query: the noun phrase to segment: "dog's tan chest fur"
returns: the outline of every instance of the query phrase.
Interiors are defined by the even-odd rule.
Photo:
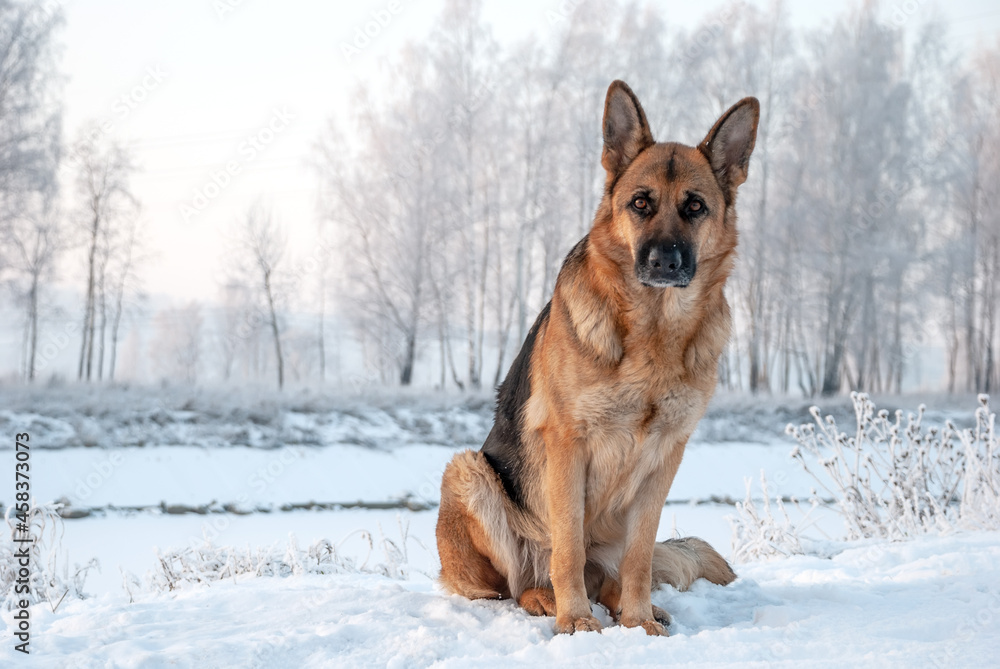
[[[653,388],[657,395],[652,397],[648,383],[621,381],[610,388],[606,385],[581,394],[576,400],[573,415],[587,417],[581,433],[587,462],[585,531],[589,542],[599,544],[623,541],[633,503],[650,495],[665,495],[681,461],[686,441],[703,414],[711,394],[689,385],[681,378],[673,378],[661,388]],[[629,372],[629,354],[627,349],[622,364],[624,378],[636,377]]]

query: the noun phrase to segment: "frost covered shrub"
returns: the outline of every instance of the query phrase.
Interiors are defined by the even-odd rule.
[[[49,602],[54,611],[66,596],[81,599],[85,597],[83,590],[87,574],[98,565],[96,558],[82,566],[77,564],[70,570],[68,557],[61,547],[64,531],[63,520],[58,514],[59,504],[35,505],[33,501],[25,522],[34,540],[29,543],[15,542],[15,536],[19,522],[13,515],[13,506],[7,509],[4,520],[7,526],[7,532],[0,532],[0,595],[4,608],[11,610],[16,608],[19,600],[27,599],[31,605],[44,601]],[[29,561],[29,576],[25,579],[20,576],[22,552],[27,552]]]
[[[866,394],[851,393],[857,423],[853,435],[839,431],[833,416],[822,417],[817,407],[810,409],[815,423],[787,427],[786,432],[799,442],[792,455],[823,491],[847,525],[848,539],[877,538],[897,540],[934,531],[949,531],[957,528],[978,529],[1000,529],[1000,451],[996,431],[996,415],[990,412],[987,395],[979,395],[974,428],[960,429],[948,420],[943,428],[923,426],[924,406],[903,418],[903,411],[878,410]],[[749,480],[746,499],[736,505],[736,516],[729,519],[733,530],[733,560],[740,562],[804,552],[802,531],[809,514],[796,526],[790,519],[780,498],[775,501],[780,518],[773,514],[766,479],[762,471],[761,480],[764,500],[762,508],[751,496]],[[819,493],[814,488],[810,511],[820,505]]]
[[[780,496],[775,497],[775,505],[780,518],[776,518],[771,508],[770,495],[765,474],[761,471],[761,487],[763,495],[763,503],[760,509],[752,497],[751,480],[746,480],[747,495],[744,500],[735,504],[736,515],[727,517],[732,529],[732,560],[738,563],[804,553],[799,530],[793,523],[787,512]],[[819,502],[813,500],[814,506]]]
[[[359,530],[336,544],[324,539],[315,542],[306,549],[300,549],[294,536],[290,535],[287,547],[248,547],[215,546],[208,538],[201,546],[163,553],[157,552],[157,565],[148,578],[151,589],[158,591],[172,591],[186,583],[210,584],[228,578],[235,580],[240,576],[275,576],[282,577],[305,574],[372,573],[400,579],[408,578],[410,574],[408,562],[407,545],[409,541],[408,526],[401,523],[399,527],[401,538],[399,543],[387,538],[379,527],[380,538],[377,542],[369,531]],[[361,562],[340,552],[343,543],[358,535],[368,548],[368,553]],[[382,554],[383,561],[369,564],[377,546]],[[126,577],[125,587],[130,593],[136,582]]]
[[[964,473],[959,518],[963,526],[979,529],[1000,529],[1000,442],[996,430],[996,414],[989,412],[988,395],[979,395],[980,406],[975,413],[976,423],[974,428],[958,431],[958,436],[962,443],[965,451]]]
[[[980,395],[975,427],[960,431],[950,420],[943,428],[923,426],[924,405],[903,419],[903,412],[878,410],[865,393],[851,393],[857,423],[853,435],[841,432],[831,416],[821,417],[816,406],[810,410],[815,422],[797,427],[789,425],[786,431],[799,442],[792,454],[825,492],[834,498],[838,511],[846,523],[850,539],[874,537],[900,539],[932,531],[950,530],[955,527],[1000,529],[1000,452],[995,431],[995,414],[990,413],[987,395]]]

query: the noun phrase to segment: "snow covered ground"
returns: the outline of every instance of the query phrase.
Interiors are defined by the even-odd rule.
[[[649,638],[641,631],[610,627],[599,633],[553,636],[551,618],[532,618],[509,602],[474,602],[443,594],[424,576],[401,581],[371,574],[248,579],[141,597],[133,603],[111,594],[63,605],[55,615],[40,605],[34,613],[33,663],[24,662],[7,642],[0,649],[3,666],[120,667],[365,667],[644,666],[648,665],[746,667],[990,667],[1000,658],[1000,536],[994,533],[923,539],[901,544],[858,546],[828,559],[807,556],[739,567],[740,579],[726,588],[699,581],[689,592],[679,593],[668,587],[654,593],[654,602],[672,613],[671,638]],[[594,610],[607,623],[602,609]]]
[[[2,614],[0,666],[133,667],[268,667],[605,665],[681,664],[707,666],[997,666],[1000,649],[1000,534],[959,534],[898,544],[822,542],[824,557],[805,556],[737,566],[740,580],[725,589],[702,582],[685,594],[664,588],[653,600],[674,615],[670,639],[648,639],[639,631],[608,628],[603,633],[553,637],[551,619],[532,619],[507,602],[471,602],[441,594],[432,580],[438,568],[434,531],[441,470],[457,448],[477,447],[491,424],[489,399],[406,396],[338,398],[190,392],[59,389],[30,396],[0,390],[0,431],[32,431],[32,486],[38,501],[61,499],[88,517],[66,520],[62,546],[71,565],[97,557],[102,569],[88,576],[85,600],[65,600],[54,613],[46,603],[32,608],[32,656],[14,652],[9,611]],[[786,421],[806,418],[805,404],[785,407],[724,398],[710,413],[689,448],[663,514],[659,536],[698,535],[728,554],[732,506],[719,500],[744,497],[744,479],[767,469],[772,494],[806,497],[812,483],[788,457],[792,444],[780,431]],[[407,580],[363,573],[227,579],[210,585],[187,584],[174,592],[135,591],[133,604],[122,587],[123,573],[143,577],[156,565],[156,552],[202,545],[284,548],[292,538],[302,548],[323,537],[337,545],[339,554],[371,567],[384,558],[376,546],[382,535],[402,546],[405,530]],[[842,528],[834,514],[824,510],[815,516],[814,536],[838,536]],[[373,552],[360,530],[371,532],[377,543]]]

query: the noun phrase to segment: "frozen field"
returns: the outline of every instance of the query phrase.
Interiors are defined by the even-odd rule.
[[[88,574],[85,600],[65,601],[54,614],[45,604],[34,607],[32,657],[41,666],[101,667],[198,666],[415,666],[584,665],[667,663],[720,666],[860,666],[983,666],[982,659],[1000,656],[1000,536],[981,532],[900,544],[827,544],[826,558],[804,556],[736,567],[741,578],[727,589],[700,582],[689,594],[663,589],[653,599],[675,616],[670,639],[649,639],[632,630],[609,629],[602,634],[553,639],[550,619],[532,619],[506,602],[474,603],[443,595],[432,582],[438,568],[434,532],[441,471],[458,448],[478,448],[491,423],[489,398],[396,396],[357,398],[284,397],[112,389],[94,394],[61,389],[27,395],[3,391],[0,424],[4,434],[28,430],[32,437],[32,489],[37,501],[61,500],[69,511],[62,546],[70,564],[98,558],[101,571]],[[793,443],[781,433],[786,421],[807,419],[805,403],[787,407],[724,397],[715,405],[689,447],[662,517],[659,537],[698,535],[729,554],[731,499],[743,499],[746,479],[766,469],[774,495],[808,497],[812,482],[788,456]],[[125,574],[144,579],[162,552],[203,545],[282,548],[327,539],[356,564],[372,568],[385,558],[378,545],[382,537],[405,549],[406,579],[355,573],[227,580],[210,586],[188,584],[175,592],[132,591],[133,604],[122,586]],[[815,514],[814,537],[839,537],[841,524],[831,512]],[[0,647],[0,664],[24,658],[7,643]],[[829,408],[846,418],[846,402]],[[0,499],[9,505],[11,487],[3,488]]]
[[[553,637],[551,619],[530,617],[509,602],[475,602],[441,594],[430,580],[418,575],[402,582],[373,574],[249,579],[139,598],[133,603],[109,593],[86,601],[71,601],[54,615],[42,606],[35,612],[32,660],[18,656],[7,642],[0,649],[3,666],[156,668],[163,667],[479,667],[516,666],[600,667],[613,666],[822,667],[995,667],[1000,647],[996,621],[1000,611],[1000,537],[991,534],[856,547],[829,559],[803,557],[739,567],[740,579],[724,588],[701,581],[685,594],[666,588],[654,593],[654,602],[672,612],[671,638],[649,638],[640,630],[609,628],[602,632]],[[594,613],[608,621],[598,606]]]

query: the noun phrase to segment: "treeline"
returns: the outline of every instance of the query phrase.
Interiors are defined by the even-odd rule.
[[[828,29],[794,29],[782,1],[765,10],[735,2],[693,27],[676,26],[653,4],[588,1],[547,13],[552,26],[538,26],[537,35],[508,46],[496,42],[478,1],[449,1],[427,41],[406,46],[388,63],[382,79],[358,89],[351,125],[331,129],[322,142],[321,168],[327,213],[350,277],[345,291],[354,320],[376,363],[407,385],[421,359],[433,360],[439,385],[472,388],[498,383],[539,308],[548,300],[563,256],[590,225],[600,193],[601,112],[607,84],[616,77],[629,81],[643,102],[657,139],[698,143],[718,114],[746,94],[760,98],[762,115],[750,178],[740,195],[740,262],[729,294],[737,320],[732,345],[721,370],[722,384],[755,392],[830,394],[849,389],[898,392],[923,347],[944,342],[948,391],[989,390],[1000,384],[997,361],[1000,257],[1000,47],[958,51],[944,21],[916,16],[919,3],[890,7],[871,1],[842,13]]]
[[[130,184],[136,161],[116,139],[115,117],[91,124],[71,140],[62,136],[59,78],[54,57],[62,16],[57,2],[0,0],[0,299],[20,313],[19,369],[24,381],[53,373],[45,341],[74,349],[72,376],[83,381],[115,380],[121,365],[120,342],[129,337],[129,368],[183,381],[432,384],[441,388],[486,389],[500,381],[538,311],[550,297],[562,259],[589,227],[602,190],[601,118],[606,87],[615,77],[627,80],[642,100],[657,139],[698,143],[719,114],[744,95],[758,96],[763,110],[749,179],[740,194],[740,259],[729,290],[736,326],[719,375],[724,386],[756,392],[831,394],[850,389],[897,393],[913,382],[915,368],[938,349],[948,391],[992,391],[1000,383],[1000,42],[968,48],[950,37],[948,24],[913,4],[864,2],[821,29],[795,28],[780,0],[766,9],[733,2],[694,26],[675,25],[656,4],[593,0],[555,6],[515,44],[498,42],[477,0],[448,0],[426,40],[400,46],[373,79],[352,91],[350,120],[330,123],[313,156],[321,185],[322,219],[310,251],[298,258],[287,249],[286,222],[262,201],[235,215],[214,304],[193,304],[152,312],[144,305],[140,269],[149,259],[141,206]],[[60,311],[53,286],[57,275],[77,282],[81,303]],[[59,193],[59,170],[68,170],[73,189]]]

